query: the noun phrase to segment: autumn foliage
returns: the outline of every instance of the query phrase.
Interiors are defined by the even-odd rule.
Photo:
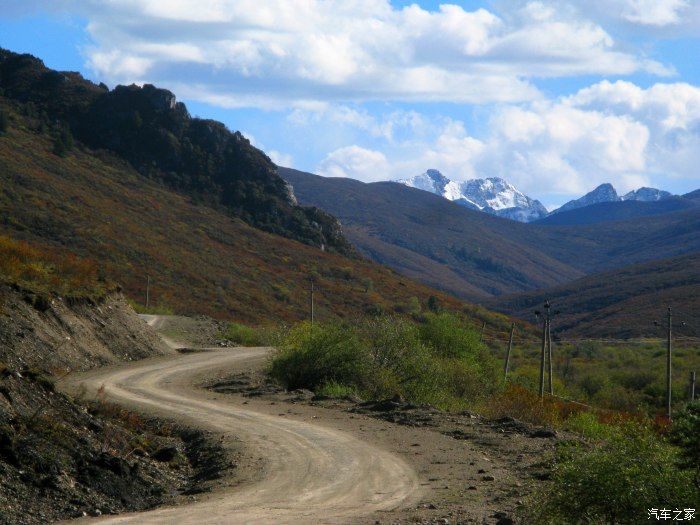
[[[100,277],[97,265],[94,261],[80,258],[72,254],[62,253],[55,249],[41,247],[0,235],[0,281],[37,294],[55,293],[67,297],[93,297],[101,296],[110,288]]]

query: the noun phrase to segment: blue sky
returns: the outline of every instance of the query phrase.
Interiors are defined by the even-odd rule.
[[[647,184],[683,194],[700,186],[700,4],[690,0],[611,0],[452,2],[269,0],[180,0],[176,2],[75,0],[1,0],[0,47],[35,54],[55,69],[79,71],[89,78],[109,84],[149,82],[173,90],[194,115],[219,120],[243,132],[278,163],[331,176],[347,176],[369,181],[408,177],[434,167],[456,180],[500,175],[551,208],[604,182],[611,182],[622,192]]]

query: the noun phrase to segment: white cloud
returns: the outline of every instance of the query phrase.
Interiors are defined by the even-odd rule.
[[[692,34],[696,35],[700,34],[700,3],[695,0],[570,0],[572,4],[578,7],[580,13],[605,23],[616,22],[624,24],[628,28],[643,33],[674,38],[684,35]]]
[[[623,17],[632,22],[648,25],[660,26],[680,23],[680,18],[679,11],[689,6],[688,0],[625,0],[623,10]]]
[[[319,174],[330,177],[349,177],[368,182],[378,181],[387,179],[390,172],[390,166],[385,155],[381,152],[363,148],[356,145],[352,145],[338,149],[332,152],[322,161],[318,167]]]
[[[646,185],[668,186],[675,179],[700,180],[697,168],[700,163],[700,88],[683,83],[657,84],[645,89],[628,82],[602,81],[567,97],[518,105],[503,105],[494,111],[483,136],[476,137],[470,134],[462,123],[444,118],[434,121],[424,136],[386,142],[381,151],[363,149],[356,145],[336,150],[318,166],[321,173],[351,177],[366,181],[403,178],[431,168],[438,168],[451,178],[462,180],[478,177],[498,176],[508,179],[525,191],[551,202],[560,196],[581,194],[604,182],[612,182],[620,192]],[[315,125],[326,126],[322,118]],[[418,115],[425,123],[428,118]]]
[[[85,52],[96,75],[110,83],[146,81],[169,87],[183,96],[228,107],[293,107],[318,102],[383,100],[400,101],[446,101],[471,103],[528,101],[542,96],[528,79],[586,74],[670,73],[668,68],[632,51],[622,49],[602,27],[552,3],[532,1],[498,12],[481,8],[471,11],[449,3],[431,11],[414,4],[404,8],[394,8],[388,0],[178,0],[170,2],[155,0],[62,0],[54,2],[31,0],[31,6],[71,11],[89,20],[88,30],[95,44]],[[662,18],[681,9],[667,1],[670,7],[656,16]]]

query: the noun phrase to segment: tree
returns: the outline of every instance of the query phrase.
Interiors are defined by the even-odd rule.
[[[6,111],[0,111],[0,135],[6,133],[9,127],[9,117]]]
[[[65,128],[60,132],[54,143],[53,153],[59,156],[64,157],[73,149],[74,145],[74,140],[72,135],[69,129]]]
[[[436,313],[440,311],[440,304],[439,300],[436,296],[432,295],[428,297],[427,306],[430,312]]]

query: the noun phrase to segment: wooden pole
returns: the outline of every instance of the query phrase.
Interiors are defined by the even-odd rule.
[[[509,369],[509,361],[512,348],[515,327],[515,323],[512,323],[510,333],[507,349],[504,367],[504,378],[506,381]]]
[[[672,318],[671,307],[668,307],[667,341],[666,371],[666,374],[667,416],[670,422],[671,419],[672,403]]]
[[[311,324],[313,325],[315,320],[315,316],[314,293],[315,292],[314,281],[312,277],[310,280],[310,316]]]
[[[147,275],[147,279],[146,298],[146,308],[150,307],[149,306],[150,298],[150,277],[151,276]]]
[[[696,371],[692,371],[690,374],[689,398],[689,399],[692,403],[695,399],[696,374]]]
[[[548,356],[547,354],[548,362],[548,386],[550,395],[553,395],[553,374],[552,351],[551,324],[551,321],[549,318],[547,321],[547,336]]]
[[[481,331],[480,338],[480,342],[483,342],[484,334],[486,325],[486,321],[483,321]]]
[[[545,317],[543,324],[542,342],[541,351],[540,367],[539,382],[539,390],[540,398],[544,398],[544,380],[546,348],[547,332],[548,319]]]

